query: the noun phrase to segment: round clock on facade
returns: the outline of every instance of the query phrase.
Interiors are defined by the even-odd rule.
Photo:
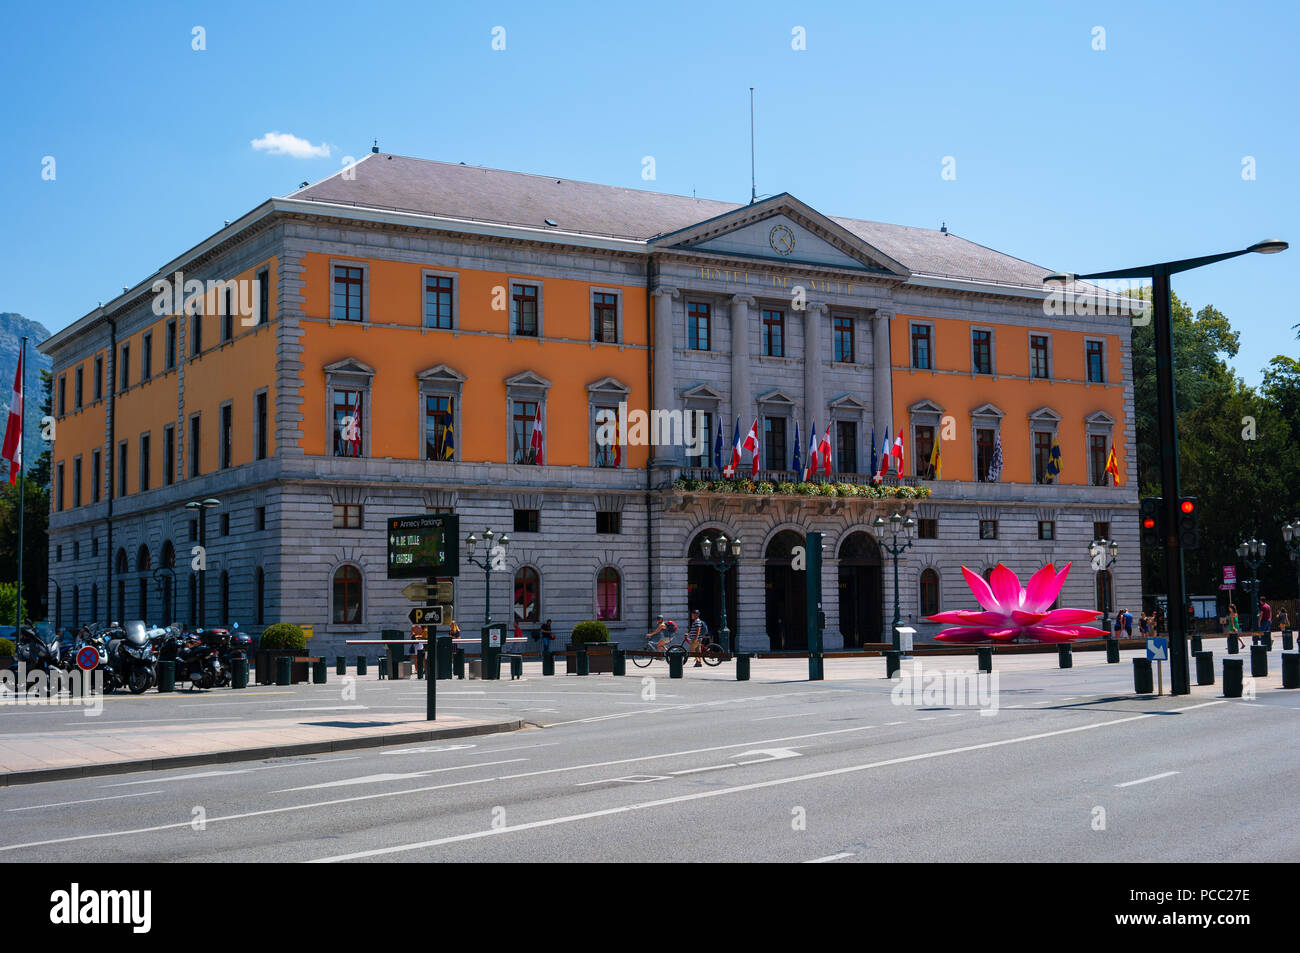
[[[769,231],[769,244],[777,253],[786,256],[792,253],[795,247],[795,237],[793,231],[785,225],[776,225]]]

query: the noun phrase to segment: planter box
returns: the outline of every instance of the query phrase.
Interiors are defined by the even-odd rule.
[[[613,673],[613,652],[616,647],[615,642],[608,643],[587,643],[583,645],[576,645],[570,642],[566,646],[566,674],[576,674],[577,670],[576,652],[585,646],[588,656],[590,674]]]
[[[276,658],[286,656],[292,659],[291,670],[291,683],[306,683],[309,678],[309,663],[312,659],[304,654],[305,650],[288,649],[282,650],[258,650],[254,656],[255,682],[260,685],[276,684]]]

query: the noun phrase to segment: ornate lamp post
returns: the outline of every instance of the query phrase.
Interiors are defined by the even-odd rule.
[[[466,538],[465,543],[468,554],[467,559],[471,564],[482,568],[485,573],[485,626],[492,622],[490,606],[490,573],[492,569],[493,551],[496,546],[500,546],[503,554],[507,551],[510,543],[509,536],[503,534],[498,541],[495,533],[489,528],[483,532],[483,540],[485,547],[481,559],[475,559],[475,554],[479,539],[472,533]]]
[[[909,516],[905,520],[897,510],[887,520],[879,515],[870,524],[881,547],[893,557],[894,579],[894,613],[892,627],[892,642],[894,651],[900,651],[900,638],[897,630],[901,625],[900,587],[899,582],[899,556],[912,545],[911,534],[917,524],[916,520]],[[892,534],[886,541],[886,529]]]
[[[1282,527],[1282,532],[1285,543],[1289,551],[1289,555],[1297,570],[1298,582],[1300,584],[1300,519],[1295,522]]]
[[[1119,548],[1116,540],[1096,539],[1089,544],[1089,552],[1098,583],[1101,572],[1109,572],[1110,568],[1116,562]],[[1112,631],[1110,627],[1109,614],[1111,609],[1110,600],[1112,583],[1102,588],[1103,615],[1103,627],[1109,636]]]
[[[1259,595],[1257,570],[1259,565],[1264,562],[1266,554],[1266,543],[1253,538],[1242,542],[1237,549],[1237,553],[1250,567],[1252,571],[1251,592],[1251,608],[1248,631],[1254,632],[1258,630]]]
[[[727,611],[726,573],[739,564],[742,540],[738,535],[729,541],[725,534],[719,534],[715,541],[707,536],[701,542],[701,551],[705,563],[718,572],[721,597],[721,610],[719,636],[721,643],[727,646],[729,651],[734,655],[737,650],[732,633],[728,627]]]
[[[196,514],[198,519],[199,543],[201,555],[197,572],[198,607],[197,628],[205,628],[206,584],[205,586],[207,557],[206,542],[206,511],[221,504],[217,498],[208,498],[201,501],[191,501],[185,504],[185,508],[192,513]]]

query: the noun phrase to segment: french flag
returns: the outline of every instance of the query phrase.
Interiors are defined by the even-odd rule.
[[[819,451],[817,433],[817,429],[814,421],[810,433],[810,444],[808,450],[808,456],[807,467],[804,472],[803,477],[803,481],[807,481],[817,472]]]
[[[730,462],[723,471],[724,477],[729,478],[734,477],[740,460],[742,445],[739,430],[739,418],[736,418],[733,431],[733,451]]]
[[[888,435],[888,430],[887,428],[882,442],[879,469],[875,476],[876,483],[881,481],[888,472],[890,461],[890,455],[892,451],[890,439]]]
[[[20,349],[19,358],[2,451],[0,457],[9,462],[9,481],[11,485],[17,483],[22,464],[23,382],[23,354]]]

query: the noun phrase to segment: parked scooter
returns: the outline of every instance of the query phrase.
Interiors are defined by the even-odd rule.
[[[230,680],[230,669],[222,662],[220,638],[200,630],[187,636],[177,632],[164,639],[159,655],[160,660],[174,661],[176,681],[188,680],[193,688],[212,688],[228,684]]]
[[[106,692],[118,687],[127,687],[132,694],[142,694],[156,682],[155,661],[153,645],[144,621],[136,620],[127,623],[124,628],[124,637],[114,642],[109,653],[108,676],[105,680]]]
[[[11,667],[16,677],[20,665],[25,666],[26,673],[41,672],[48,678],[52,670],[60,669],[59,640],[52,627],[45,623],[38,623],[33,626],[21,626],[17,634],[15,662]],[[30,688],[32,683],[30,681],[23,689]]]

